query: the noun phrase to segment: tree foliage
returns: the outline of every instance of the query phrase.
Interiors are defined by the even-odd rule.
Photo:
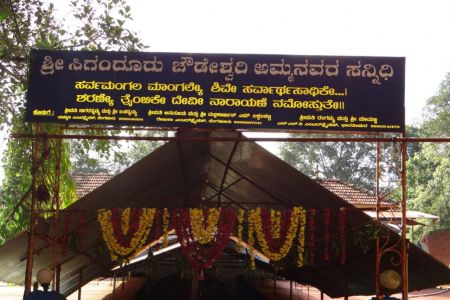
[[[376,147],[375,143],[350,142],[302,142],[296,143],[288,142],[281,146],[280,154],[284,160],[306,175],[312,178],[329,179],[337,179],[365,189],[374,192],[376,185],[375,181],[376,161]],[[392,188],[398,177],[398,149],[392,145],[384,143],[382,146],[382,158],[381,162],[385,171],[382,175],[381,179],[385,182],[384,185],[385,190]],[[334,138],[344,137],[343,136],[333,135],[327,135],[327,137]]]
[[[417,241],[427,233],[436,230],[450,228],[450,145],[447,143],[424,143],[419,146],[419,150],[415,152],[408,162],[408,204],[410,209],[417,210],[439,216],[440,218],[439,222],[428,222],[427,226],[419,226],[415,231],[415,235],[414,240]],[[450,129],[450,74],[449,72],[441,84],[438,94],[428,99],[424,114],[424,120],[418,129],[421,136],[430,137],[449,137]],[[420,221],[427,224],[427,221]]]
[[[426,226],[416,226],[414,240],[417,241],[426,234],[431,231],[450,228],[450,143],[409,143],[408,148],[407,177],[407,189],[408,209],[415,210],[439,216],[440,222],[430,222],[426,220],[418,220],[422,223],[426,223]],[[327,142],[325,143],[284,143],[281,149],[281,156],[289,163],[310,177],[319,178],[338,179],[373,191],[375,182],[375,146],[371,143],[339,143]],[[450,129],[450,72],[442,82],[436,95],[428,99],[423,114],[423,122],[419,125],[407,127],[407,137],[449,137]],[[400,168],[398,147],[384,143],[382,149],[384,177],[386,191],[393,191],[391,198],[399,199],[400,191],[394,189],[398,186]]]
[[[0,129],[7,127],[9,132],[32,133],[32,126],[23,121],[28,70],[29,56],[31,48],[66,50],[111,50],[136,51],[144,48],[136,34],[126,29],[125,25],[131,18],[130,9],[125,0],[75,0],[70,3],[71,14],[59,19],[53,5],[40,0],[9,0],[11,1],[0,1]],[[0,190],[0,242],[24,228],[28,223],[29,192],[31,185],[31,171],[32,145],[30,141],[9,139],[6,153],[3,158],[5,177]],[[57,146],[56,141],[40,141],[39,146],[43,151],[38,159],[38,164],[34,170],[45,175],[39,175],[37,184],[48,188],[50,198],[55,198],[52,193],[56,167],[56,156],[45,152],[54,153]],[[67,204],[74,199],[74,189],[69,176],[70,171],[69,150],[68,143],[63,143],[61,147],[63,155],[61,159],[61,196]],[[42,131],[48,133],[58,133],[58,128],[50,125],[42,126]],[[106,151],[109,147],[108,142],[99,142],[100,147]]]

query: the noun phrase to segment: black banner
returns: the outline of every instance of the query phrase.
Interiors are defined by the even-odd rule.
[[[94,123],[139,126],[260,129],[395,132],[404,132],[404,58],[383,57],[316,56],[224,54],[199,54],[165,53],[76,51],[55,51],[33,50],[32,55],[31,70],[27,100],[26,120],[34,122]]]

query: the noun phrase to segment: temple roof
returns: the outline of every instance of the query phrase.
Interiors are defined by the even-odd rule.
[[[101,208],[146,207],[187,207],[214,206],[249,209],[260,207],[284,209],[301,206],[308,210],[313,209],[320,211],[328,209],[335,213],[343,208],[347,209],[347,260],[344,265],[335,260],[327,262],[318,259],[317,263],[299,269],[292,263],[296,254],[291,254],[279,265],[279,274],[288,279],[317,287],[332,298],[347,295],[374,295],[375,269],[375,249],[357,244],[369,241],[364,238],[357,240],[358,234],[375,224],[370,217],[338,195],[281,160],[254,142],[239,140],[240,133],[232,131],[187,131],[178,133],[179,140],[168,142],[123,172],[109,179],[104,177],[105,182],[87,194],[82,194],[79,200],[61,212],[61,216],[68,212],[72,212],[72,218],[77,218],[77,213],[83,213],[85,222],[81,238],[73,240],[65,256],[61,256],[61,243],[57,250],[61,268],[61,292],[67,295],[78,289],[78,274],[82,271],[82,285],[101,276],[110,276],[117,263],[111,261],[107,250],[102,240],[100,227],[97,221],[97,210]],[[411,244],[409,248],[409,290],[416,290],[450,283],[450,270],[425,252]],[[26,266],[27,236],[25,232],[0,246],[0,281],[23,283]],[[52,265],[52,249],[48,238],[54,235],[50,219],[41,220],[36,228],[37,236],[35,247],[33,272]],[[387,228],[390,237],[387,246],[392,246],[399,242],[399,235]],[[338,234],[337,218],[335,214],[330,227],[332,237]],[[323,220],[319,217],[316,226],[318,238],[323,232]],[[76,233],[80,227],[73,221],[68,228],[71,233]],[[316,247],[319,255],[323,248],[323,241],[318,239]],[[64,219],[58,229],[60,235],[64,230]],[[386,256],[383,266],[394,258]],[[87,181],[85,187],[95,183]]]

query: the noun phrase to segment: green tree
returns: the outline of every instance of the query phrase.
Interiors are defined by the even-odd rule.
[[[123,171],[134,163],[141,159],[163,144],[163,141],[122,141],[118,143],[110,143],[109,145],[96,141],[92,142],[74,140],[70,142],[71,146],[71,155],[73,163],[73,173],[101,173],[116,174]],[[152,131],[145,130],[141,131],[127,132],[128,135],[147,137],[163,137],[167,136],[167,131]]]
[[[417,210],[439,216],[440,218],[439,222],[428,222],[427,226],[420,226],[415,229],[415,235],[414,240],[418,241],[422,237],[429,232],[441,229],[450,228],[450,145],[447,143],[425,143],[420,145],[419,150],[412,156],[408,162],[408,201],[409,209]],[[418,129],[421,136],[430,137],[449,137],[450,129],[450,74],[449,72],[441,84],[438,94],[428,99],[424,112],[424,120]]]
[[[297,143],[290,142],[282,144],[280,151],[281,157],[288,163],[293,166],[306,175],[312,178],[329,179],[338,179],[342,181],[365,189],[374,192],[376,185],[375,169],[376,161],[376,147],[374,143],[352,142],[301,142]],[[382,166],[385,171],[382,175],[383,185],[385,190],[391,189],[398,176],[398,149],[392,145],[384,143],[382,146]],[[334,138],[345,137],[337,135],[327,135],[327,137]]]
[[[131,18],[130,9],[125,0],[75,0],[70,3],[71,14],[69,19],[58,19],[54,6],[39,0],[1,0],[0,8],[0,128],[6,126],[9,132],[32,133],[31,124],[26,124],[23,120],[27,82],[29,55],[31,48],[81,50],[112,50],[133,51],[142,50],[144,46],[133,32],[126,29],[125,24]],[[29,140],[18,140],[10,139],[3,160],[5,172],[5,177],[0,190],[0,242],[16,233],[27,225],[29,203],[30,199],[32,146]],[[40,141],[39,146],[42,152],[34,169],[45,175],[38,176],[38,185],[48,190],[48,198],[53,199],[53,184],[55,176],[56,158],[58,143],[54,141]],[[61,162],[62,175],[61,180],[61,196],[66,204],[74,199],[74,188],[70,180],[70,168],[68,144],[64,142],[61,146],[63,155]],[[59,128],[46,124],[41,130],[48,133],[57,133]],[[103,141],[102,147],[107,150],[108,144]],[[51,205],[44,202],[42,205]]]

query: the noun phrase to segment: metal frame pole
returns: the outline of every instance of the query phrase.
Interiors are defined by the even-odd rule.
[[[59,232],[60,204],[60,199],[59,195],[60,187],[61,167],[62,145],[62,140],[58,139],[56,142],[55,159],[55,173],[53,189],[53,194],[52,209],[54,208],[53,228],[52,251],[52,268],[54,271],[54,279],[52,285],[53,285],[53,289],[59,291],[59,287],[57,284],[57,274],[56,270],[59,265],[58,258],[58,254],[57,249]],[[63,130],[60,126],[59,134],[63,134]]]
[[[83,270],[81,269],[79,273],[78,280],[78,300],[81,300],[82,287],[83,277]]]
[[[376,144],[376,221],[379,225],[380,201],[380,177],[381,173],[380,162],[380,158],[381,146],[379,141]],[[380,251],[380,238],[381,237],[377,236],[376,243],[376,265],[375,284],[376,298],[382,298],[379,279],[381,258]]]
[[[35,242],[35,230],[36,214],[37,190],[36,191],[37,174],[39,167],[39,145],[40,127],[39,123],[35,123],[35,137],[33,145],[32,168],[32,180],[31,187],[32,195],[31,199],[30,218],[29,230],[28,235],[27,258],[25,280],[24,299],[31,291],[32,282],[33,262],[33,257]]]
[[[402,290],[402,300],[408,300],[408,260],[407,247],[408,249],[406,234],[407,229],[406,225],[407,221],[406,216],[406,207],[407,193],[406,164],[407,146],[407,142],[401,142],[401,186],[402,190],[401,205],[402,218],[401,237],[401,252],[402,262],[401,266]],[[404,137],[404,135],[401,136]]]

